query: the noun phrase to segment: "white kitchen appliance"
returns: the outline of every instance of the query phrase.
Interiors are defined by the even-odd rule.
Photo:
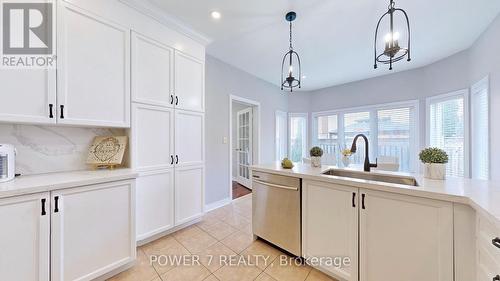
[[[7,144],[0,144],[0,182],[4,182],[12,180],[15,178],[15,158],[16,152],[14,146]]]

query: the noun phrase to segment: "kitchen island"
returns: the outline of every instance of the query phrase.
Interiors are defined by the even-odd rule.
[[[345,267],[329,264],[310,264],[334,277],[344,280],[432,280],[440,281],[493,280],[500,272],[500,250],[497,245],[500,234],[500,185],[493,182],[451,177],[443,181],[425,179],[421,175],[380,171],[373,171],[369,174],[416,180],[416,185],[399,184],[349,177],[345,177],[323,174],[327,171],[338,168],[330,166],[314,168],[309,165],[298,164],[291,170],[281,168],[280,163],[252,166],[252,172],[266,173],[302,179],[301,209],[302,229],[302,256],[308,261],[328,256],[342,258],[349,257],[351,263]],[[355,169],[337,169],[362,174],[366,173]]]

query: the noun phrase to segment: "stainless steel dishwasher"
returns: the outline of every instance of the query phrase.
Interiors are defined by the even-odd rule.
[[[254,171],[252,178],[252,194],[253,205],[252,212],[253,234],[297,256],[301,256],[301,178],[290,177]]]

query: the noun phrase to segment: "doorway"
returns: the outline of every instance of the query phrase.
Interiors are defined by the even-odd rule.
[[[231,158],[230,173],[230,195],[233,200],[245,195],[251,193],[251,175],[250,166],[259,163],[259,136],[260,128],[259,124],[260,110],[260,103],[235,96],[230,96],[230,131],[230,154]]]

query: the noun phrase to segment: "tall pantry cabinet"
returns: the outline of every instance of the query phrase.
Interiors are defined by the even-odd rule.
[[[136,197],[137,241],[145,240],[172,228],[189,222],[198,218],[203,214],[204,200],[204,169],[204,61],[184,53],[155,39],[133,32],[131,37],[132,69],[131,75],[132,87],[132,116],[131,133],[132,167],[139,172],[140,176],[137,180]]]

